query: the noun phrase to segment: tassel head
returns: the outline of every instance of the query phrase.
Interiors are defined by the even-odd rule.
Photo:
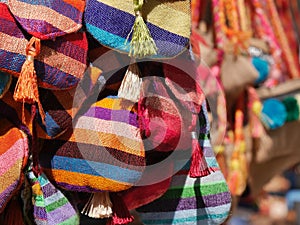
[[[33,104],[38,102],[39,112],[44,122],[45,116],[45,114],[42,108],[39,98],[37,79],[36,70],[35,72],[34,63],[34,59],[40,52],[40,39],[33,37],[32,37],[27,45],[26,50],[26,59],[21,69],[21,71],[15,88],[14,95],[14,100],[23,103],[23,109],[22,118],[23,122],[25,121],[24,110],[24,103]]]
[[[141,11],[143,4],[143,0],[134,0],[134,5],[135,17],[136,15],[135,21],[130,33],[128,35],[126,42],[128,41],[130,35],[132,34],[130,45],[129,56],[131,56],[137,58],[142,58],[147,56],[151,56],[157,54],[157,49],[156,45],[146,24],[142,16]]]
[[[112,216],[112,203],[109,196],[109,192],[105,191],[97,193],[93,193],[83,209],[81,213],[88,216],[92,218],[108,218]]]

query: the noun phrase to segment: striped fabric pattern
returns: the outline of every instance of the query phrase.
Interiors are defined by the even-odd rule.
[[[186,48],[189,42],[191,21],[190,14],[190,3],[188,0],[180,1],[164,1],[153,0],[149,1],[144,1],[143,10],[143,14],[146,19],[146,23],[155,42],[158,49],[158,55],[153,57],[171,57],[179,54]],[[131,30],[135,20],[133,8],[133,2],[130,0],[88,0],[84,16],[84,20],[87,30],[102,44],[108,47],[124,52],[129,52],[129,44],[125,44],[127,37]]]
[[[75,208],[71,204],[67,198],[63,194],[63,193],[50,183],[44,173],[36,177],[30,169],[28,172],[28,177],[31,183],[32,191],[33,212],[34,220],[37,225],[80,225],[79,216]]]
[[[19,189],[22,182],[24,178],[22,171],[27,162],[28,154],[28,144],[26,136],[19,129],[12,126],[12,124],[5,119],[1,119],[0,122],[1,126],[0,149],[0,212],[1,213],[9,201],[16,193]]]
[[[40,39],[44,40],[48,40],[53,39],[60,36],[78,31],[82,26],[82,18],[85,6],[85,1],[83,0],[78,1],[78,0],[37,0],[33,1],[29,0],[6,0],[10,10],[16,19],[27,32],[32,35]]]
[[[95,192],[104,190],[107,191],[120,191],[128,189],[136,183],[142,175],[145,164],[145,154],[143,145],[138,126],[137,116],[136,112],[132,111],[132,106],[128,106],[126,101],[112,96],[110,96],[93,104],[74,124],[74,129],[68,131],[54,140],[45,140],[40,159],[43,169],[48,177],[58,185],[63,188],[73,191]]]
[[[147,205],[141,207],[137,209],[142,221],[146,225],[173,225],[177,224],[184,225],[193,225],[197,224],[206,225],[219,225],[228,217],[231,205],[231,196],[227,185],[223,175],[220,170],[213,152],[208,135],[207,131],[209,131],[208,120],[206,112],[201,111],[200,116],[200,124],[204,126],[200,130],[200,142],[204,152],[208,165],[216,171],[207,176],[199,178],[190,178],[188,175],[190,161],[174,175],[170,187],[166,193],[160,198]],[[175,164],[180,165],[180,160],[185,160],[180,158]]]
[[[38,78],[39,86],[44,88],[53,89],[67,89],[76,86],[83,75],[86,68],[87,54],[88,45],[85,33],[79,33],[81,32],[71,34],[52,40],[42,42],[41,52],[37,57],[35,61],[35,68]],[[17,24],[6,5],[4,3],[0,3],[0,71],[6,72],[18,76],[26,59],[25,50],[28,42],[24,35],[17,25]]]
[[[40,93],[40,98],[43,109],[46,115],[44,123],[42,121],[40,117],[38,120],[38,126],[37,128],[39,138],[48,139],[55,138],[62,134],[67,130],[73,126],[72,121],[75,117],[78,111],[89,105],[98,95],[98,91],[100,91],[104,84],[100,78],[102,71],[95,67],[90,67],[85,73],[83,78],[76,87],[69,90],[53,90],[41,89],[39,93]]]

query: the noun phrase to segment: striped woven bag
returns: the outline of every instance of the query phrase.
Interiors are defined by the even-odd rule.
[[[7,0],[7,4],[11,12],[19,23],[28,33],[42,40],[49,40],[66,34],[73,33],[79,30],[82,26],[82,17],[85,6],[85,1],[70,0],[66,1],[62,0],[46,0],[48,1],[38,0],[33,1],[27,0]]]
[[[209,127],[207,113],[204,106],[203,109],[200,113],[200,122],[201,126],[200,131],[199,141],[204,151],[205,156],[209,166],[214,168],[215,172],[200,178],[191,178],[188,176],[189,162],[174,175],[169,189],[162,197],[149,204],[137,209],[144,225],[152,224],[153,225],[171,225],[175,224],[188,225],[203,224],[214,225],[218,225],[225,221],[229,214],[231,206],[231,196],[228,187],[221,171],[220,170],[210,144],[209,135]],[[183,159],[179,159],[175,163],[175,167],[180,164]]]
[[[94,103],[89,109],[76,119],[73,124],[73,128],[57,138],[53,140],[43,140],[43,146],[40,158],[40,163],[46,175],[58,186],[71,191],[78,191],[94,193],[83,212],[90,216],[98,218],[111,216],[112,211],[108,209],[99,213],[93,211],[89,206],[95,207],[99,205],[101,201],[107,204],[110,202],[108,192],[116,192],[128,189],[139,181],[145,166],[145,155],[143,143],[140,134],[135,107],[127,101],[113,96],[109,96]]]
[[[28,141],[26,135],[12,124],[12,123],[5,119],[1,118],[0,121],[1,125],[0,130],[1,135],[0,140],[0,203],[0,212],[2,212],[6,205],[9,201],[19,190],[22,184],[24,179],[24,175],[23,170],[27,162],[28,154]]]
[[[39,53],[35,51],[36,54],[34,64],[38,81],[38,86],[45,88],[58,89],[67,89],[76,86],[82,77],[86,68],[87,52],[87,41],[85,33],[78,33],[70,34],[56,39],[42,42],[42,46]],[[30,42],[28,42],[26,33],[19,28],[16,21],[11,14],[8,8],[4,3],[0,3],[0,71],[8,72],[16,76],[20,75],[22,69],[22,65],[25,63],[28,52],[27,49]],[[30,50],[31,54],[35,50]]]
[[[189,42],[191,21],[190,14],[190,1],[186,0],[176,1],[162,1],[154,0],[150,1],[136,0],[125,0],[121,1],[115,0],[89,0],[87,3],[84,16],[85,25],[88,31],[103,45],[116,50],[128,53],[132,56],[137,57],[152,56],[165,58],[175,56],[182,52],[188,46]]]
[[[32,193],[33,214],[34,220],[37,225],[51,224],[52,225],[79,225],[79,216],[76,209],[73,206],[60,190],[57,189],[54,185],[50,183],[47,177],[43,173],[36,176],[30,167],[27,172],[27,175],[31,185]]]

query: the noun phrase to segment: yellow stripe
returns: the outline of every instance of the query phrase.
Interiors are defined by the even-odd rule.
[[[91,106],[94,107],[98,107],[110,109],[117,110],[122,110],[135,111],[134,103],[130,102],[132,101],[127,101],[121,98],[105,98],[98,101]]]
[[[1,176],[0,189],[0,193],[4,191],[6,189],[14,182],[19,179],[21,172],[22,165],[23,159],[23,158],[19,159],[18,159],[14,165],[5,173]]]
[[[142,141],[138,142],[127,138],[118,136],[118,135],[106,133],[103,133],[95,131],[83,129],[75,129],[71,136],[67,139],[70,141],[94,145],[118,149],[119,150],[133,155],[142,156],[142,157],[145,155],[144,148]],[[63,137],[66,135],[59,136],[58,139],[66,140]]]
[[[76,186],[83,187],[87,186],[91,187],[95,189],[111,191],[115,192],[124,190],[129,189],[132,185],[128,183],[122,182],[117,182],[108,178],[98,177],[91,175],[84,174],[73,172],[61,170],[52,169],[44,169],[43,167],[43,170],[46,174],[48,178],[56,181],[57,182],[61,182]]]
[[[190,5],[189,0],[179,1],[170,1],[172,2],[157,0],[150,0],[145,3],[143,14],[147,21],[163,29],[175,34],[188,38],[190,37],[191,22],[190,11]],[[133,4],[132,0],[97,0],[107,5],[118,9],[131,14],[134,15]]]
[[[10,0],[8,3],[10,9],[13,14],[21,18],[36,20],[40,20],[45,21],[49,23],[55,27],[67,33],[75,32],[81,28],[81,24],[78,24],[69,18],[47,7],[39,5],[35,5],[29,4],[15,0]]]

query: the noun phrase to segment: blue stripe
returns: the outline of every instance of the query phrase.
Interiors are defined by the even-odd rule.
[[[68,4],[61,0],[50,0],[52,1],[47,0],[31,1],[33,0],[27,1],[29,0],[18,0],[19,2],[23,2],[32,5],[39,5],[47,7],[67,17],[71,19],[77,23],[80,21],[81,21],[82,13],[76,8],[69,4]]]
[[[101,176],[110,179],[118,181],[132,184],[136,182],[138,177],[141,177],[142,172],[127,169],[112,165],[99,162],[94,162],[82,159],[77,159],[59,156],[54,156],[51,163],[53,169],[63,170],[80,173],[96,176]],[[117,165],[117,158],[116,163]]]
[[[212,214],[197,216],[193,216],[185,218],[180,218],[164,219],[154,220],[156,219],[150,220],[142,220],[143,223],[148,224],[182,224],[196,222],[204,220],[209,220],[224,219],[228,217],[228,212],[221,214]],[[153,218],[155,218],[155,214],[157,214],[159,215],[164,213],[153,213]],[[195,210],[195,214],[197,211],[198,210]],[[224,221],[219,221],[222,222]]]
[[[9,70],[13,72],[15,72],[19,73],[21,70],[21,68],[24,63],[26,59],[25,55],[10,52],[0,49],[0,62],[1,68]]]
[[[78,84],[78,83],[80,79],[76,77],[66,73],[56,68],[50,66],[42,62],[35,60],[35,67],[37,74],[38,78],[40,79],[42,83],[44,83],[54,89],[67,89],[73,87]],[[20,73],[22,66],[24,63],[26,59],[25,55],[4,51],[5,50],[0,49],[0,62],[1,68],[2,68],[15,72]]]

